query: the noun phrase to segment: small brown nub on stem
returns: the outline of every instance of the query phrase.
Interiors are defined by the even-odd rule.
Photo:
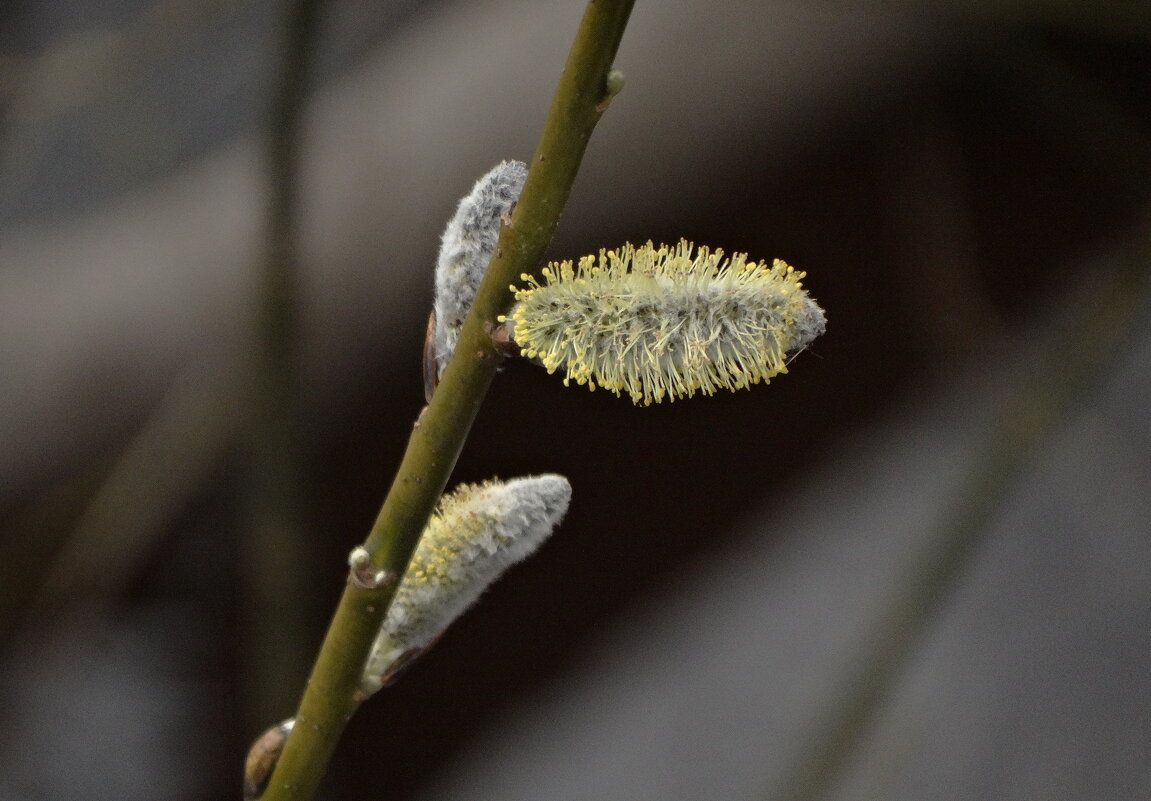
[[[520,354],[520,347],[513,339],[506,324],[500,324],[495,326],[491,330],[490,335],[493,346],[497,352],[506,357],[518,357]]]
[[[426,403],[430,403],[436,387],[439,381],[438,370],[438,365],[435,352],[435,341],[436,315],[434,310],[430,313],[427,325],[423,353],[423,377]]]
[[[294,723],[294,719],[289,719],[266,730],[254,741],[245,761],[244,780],[244,801],[254,801],[262,795]]]

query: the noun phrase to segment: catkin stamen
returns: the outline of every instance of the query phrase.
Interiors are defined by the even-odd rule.
[[[513,289],[517,302],[505,319],[524,356],[538,359],[551,374],[562,368],[565,382],[601,387],[645,405],[664,400],[745,388],[787,371],[787,353],[801,350],[826,329],[824,313],[802,288],[803,274],[778,259],[772,264],[747,261],[746,254],[737,253],[723,260],[723,250],[712,251],[681,240],[674,248],[649,242],[640,249],[628,244],[617,250],[601,250],[598,255],[551,264],[540,273],[543,281],[524,275],[525,287]]]

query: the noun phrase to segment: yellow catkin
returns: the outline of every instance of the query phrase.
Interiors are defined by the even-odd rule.
[[[524,288],[513,287],[516,303],[504,320],[524,356],[539,360],[550,373],[563,368],[566,384],[572,381],[593,389],[598,386],[642,404],[744,388],[787,371],[787,354],[800,351],[826,329],[824,312],[801,287],[804,275],[779,259],[770,264],[748,260],[745,253],[723,259],[723,252],[681,240],[676,246],[625,246],[582,258],[576,266],[571,260],[549,264],[542,272],[542,282],[524,274]]]

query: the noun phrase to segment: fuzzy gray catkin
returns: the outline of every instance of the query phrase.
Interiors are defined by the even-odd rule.
[[[440,506],[428,523],[394,597],[366,665],[360,687],[361,694],[368,697],[386,683],[390,672],[407,656],[428,646],[510,566],[528,556],[545,540],[564,517],[572,495],[568,479],[554,473],[459,487],[441,500]]]
[[[468,195],[461,199],[456,212],[442,234],[440,251],[435,274],[434,328],[433,341],[436,378],[441,376],[456,345],[460,331],[498,242],[501,215],[510,210],[521,193],[527,173],[527,165],[518,161],[503,161],[481,178]]]

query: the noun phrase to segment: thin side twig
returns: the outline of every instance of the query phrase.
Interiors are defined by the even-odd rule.
[[[244,545],[244,684],[246,724],[256,729],[292,700],[293,687],[307,675],[308,661],[300,635],[306,628],[306,598],[297,591],[308,569],[301,425],[299,284],[300,175],[304,109],[323,0],[292,0],[287,4],[278,71],[265,140],[264,167],[268,186],[262,261],[259,277],[251,393],[244,431],[251,472],[251,489]]]

